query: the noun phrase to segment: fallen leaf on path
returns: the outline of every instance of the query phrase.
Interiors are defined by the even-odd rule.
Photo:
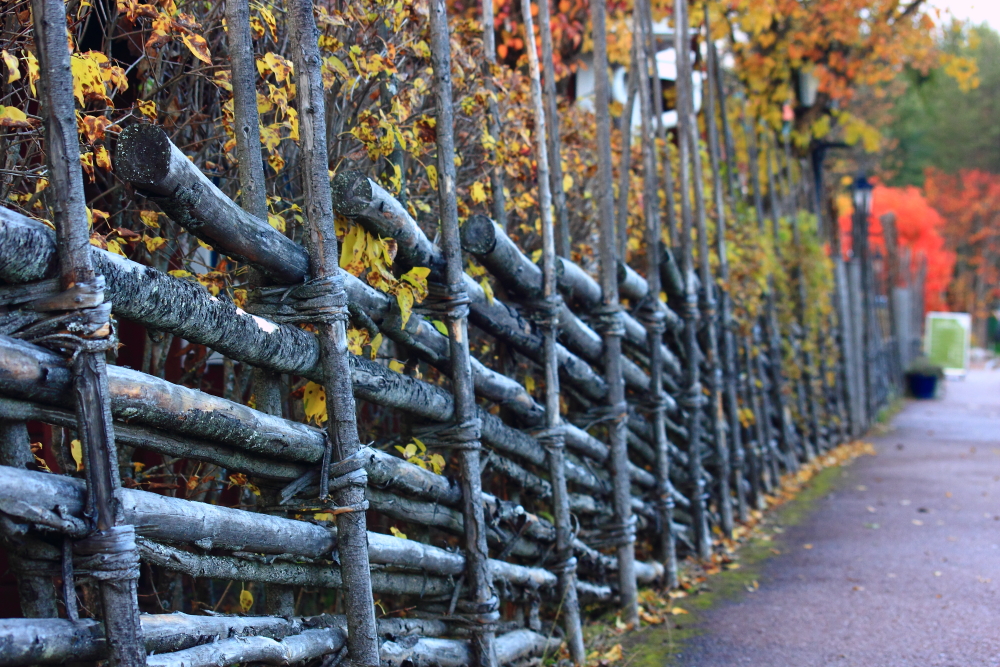
[[[804,549],[809,550],[813,548],[813,545],[811,544],[804,544],[803,547]]]
[[[912,519],[912,524],[919,526],[922,526],[923,524],[924,523],[920,520],[914,519],[913,521]]]

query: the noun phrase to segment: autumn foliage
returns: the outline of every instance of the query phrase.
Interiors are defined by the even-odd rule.
[[[946,295],[955,263],[955,254],[949,247],[944,236],[945,219],[917,187],[890,187],[879,184],[874,187],[872,202],[872,213],[869,223],[871,248],[885,254],[885,244],[881,216],[887,213],[895,213],[899,248],[901,254],[909,252],[912,270],[916,270],[917,263],[926,258],[927,272],[925,284],[925,310],[930,311],[949,310]],[[842,247],[845,253],[850,253],[852,242],[852,217],[849,207],[841,207],[842,213],[839,219]]]
[[[930,168],[926,175],[925,189],[928,199],[944,218],[942,234],[947,245],[955,254],[954,279],[948,290],[948,302],[952,309],[971,313],[977,325],[975,331],[983,332],[982,326],[1000,296],[1000,272],[997,265],[1000,260],[1000,175],[978,170],[962,170],[953,176]]]

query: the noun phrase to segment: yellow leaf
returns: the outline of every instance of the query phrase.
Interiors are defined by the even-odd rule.
[[[437,189],[438,177],[436,166],[432,165],[427,165],[426,170],[430,184],[431,188],[435,190]]]
[[[158,220],[159,214],[157,211],[147,210],[143,210],[139,212],[139,216],[142,223],[148,227],[153,228],[159,228]]]
[[[562,186],[564,191],[567,192],[573,187],[574,183],[572,176],[568,174],[564,174]]]
[[[340,259],[340,264],[341,268],[355,276],[360,276],[365,269],[365,265],[364,260],[368,236],[366,231],[360,225],[356,225],[350,229],[345,237]]]
[[[272,39],[277,40],[276,31],[276,21],[272,12],[265,7],[261,6],[258,10],[261,17],[271,33]]]
[[[405,533],[403,533],[395,527],[393,525],[390,529],[390,533],[394,536],[401,539],[408,539]]]
[[[0,127],[17,128],[31,128],[33,123],[22,110],[10,106],[0,106]]]
[[[351,78],[348,70],[342,60],[335,56],[331,55],[325,59],[324,65],[325,64],[345,80],[349,80]]]
[[[6,50],[0,51],[0,55],[8,71],[7,83],[13,83],[21,78],[20,67],[17,57],[11,54]]]
[[[162,237],[152,237],[145,235],[143,235],[142,239],[149,253],[153,253],[166,244],[166,240]]]
[[[442,335],[449,336],[448,330],[446,326],[442,321],[438,320],[432,320],[433,325]]]
[[[154,121],[157,119],[157,109],[155,101],[151,100],[146,100],[137,102],[137,110],[145,117]]]
[[[325,388],[314,382],[308,382],[304,389],[303,398],[303,404],[305,415],[308,421],[312,421],[318,425],[324,423],[328,420],[326,401]]]
[[[408,287],[402,285],[396,294],[396,298],[400,311],[402,321],[402,325],[405,329],[406,324],[411,316],[414,303],[414,296],[412,290]]]
[[[347,332],[348,344],[347,342],[348,349],[351,353],[359,356],[362,354],[363,348],[370,340],[370,335],[367,330],[350,327]]]
[[[194,34],[185,33],[181,37],[182,41],[196,58],[211,66],[212,63],[211,54],[209,50],[207,42],[203,36]]]
[[[111,171],[112,167],[111,161],[109,153],[104,145],[97,145],[94,150],[95,160],[95,165],[107,171]]]
[[[107,240],[107,250],[115,254],[125,257],[126,255],[121,246],[120,242],[111,238],[110,240]]]
[[[327,512],[325,513],[314,513],[313,519],[319,521],[329,521],[334,519],[335,515],[332,513]]]
[[[441,454],[433,453],[428,458],[428,462],[433,472],[437,474],[441,474],[445,467],[446,463],[444,458]]]
[[[240,607],[244,613],[249,612],[254,602],[253,596],[249,590],[245,589],[241,591],[239,598]]]
[[[383,341],[383,335],[379,332],[372,340],[370,344],[370,356],[372,360],[376,360],[377,353]]]
[[[177,278],[184,278],[193,277],[193,274],[191,272],[184,270],[172,270],[168,271],[168,275]]]
[[[281,232],[286,232],[286,221],[282,216],[270,213],[268,213],[268,222],[272,227]]]
[[[400,280],[410,284],[414,289],[414,296],[417,303],[421,302],[426,296],[428,290],[427,279],[429,275],[430,269],[425,267],[414,267],[401,276]]]
[[[678,615],[689,614],[688,610],[675,606],[670,609],[670,613],[673,615]]]
[[[470,191],[470,196],[474,203],[481,203],[486,201],[487,197],[484,186],[481,182],[477,181],[472,184]]]
[[[277,173],[281,171],[284,167],[285,163],[284,159],[277,153],[271,153],[267,159],[268,165]]]
[[[530,375],[525,377],[525,387],[528,393],[534,393],[536,387],[536,383],[534,377]]]
[[[402,373],[406,365],[402,362],[397,360],[390,360],[388,365],[391,370],[398,373]]]
[[[30,90],[33,96],[37,95],[35,84],[40,77],[40,67],[36,56],[31,51],[23,51],[27,63],[28,69]]]
[[[619,661],[623,659],[623,652],[621,644],[617,644],[600,656],[602,661],[613,662]]]
[[[76,465],[77,472],[84,469],[84,458],[81,441],[78,439],[72,439],[70,445],[70,450],[71,456]]]

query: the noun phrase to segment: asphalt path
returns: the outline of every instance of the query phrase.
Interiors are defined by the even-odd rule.
[[[759,590],[705,612],[699,624],[704,632],[684,646],[675,664],[696,667],[737,666],[786,667],[955,667],[1000,665],[1000,418],[1000,371],[972,371],[965,380],[948,381],[944,399],[908,403],[884,435],[871,438],[878,456],[861,458],[845,469],[832,491],[818,502],[810,516],[781,535],[782,550],[764,565]]]

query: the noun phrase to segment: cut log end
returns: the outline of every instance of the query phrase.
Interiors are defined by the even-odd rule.
[[[333,205],[336,212],[349,218],[357,217],[371,204],[373,193],[370,180],[363,172],[352,170],[339,173],[333,180],[331,185]]]
[[[477,256],[488,254],[492,252],[496,245],[496,230],[495,223],[487,216],[480,214],[474,214],[466,221],[460,230],[462,247],[464,251]]]
[[[171,151],[171,142],[162,128],[151,124],[142,123],[129,126],[120,134],[115,155],[115,170],[119,176],[137,186],[152,188],[164,179],[169,171]]]

